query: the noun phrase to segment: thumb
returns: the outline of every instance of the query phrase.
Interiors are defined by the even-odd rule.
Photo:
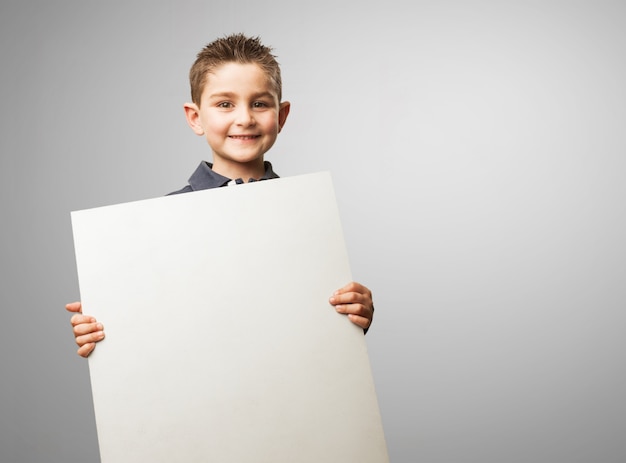
[[[67,311],[77,313],[82,313],[82,306],[81,302],[75,302],[71,303],[67,303],[65,307]]]

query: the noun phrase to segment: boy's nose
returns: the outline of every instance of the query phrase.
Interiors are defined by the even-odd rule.
[[[243,126],[247,126],[254,125],[255,122],[251,109],[246,107],[241,107],[237,113],[236,124]]]

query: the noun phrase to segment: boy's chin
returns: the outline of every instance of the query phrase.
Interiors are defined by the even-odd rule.
[[[246,166],[255,165],[257,164],[262,165],[264,160],[264,155],[258,156],[234,156],[225,158],[221,158],[220,161],[226,164],[235,166],[239,165]]]

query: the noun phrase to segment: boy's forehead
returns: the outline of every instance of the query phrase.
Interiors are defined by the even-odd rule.
[[[270,94],[277,98],[277,90],[273,84],[271,79],[259,65],[252,63],[240,63],[230,62],[223,64],[208,72],[204,83],[203,94],[213,95],[216,94]]]

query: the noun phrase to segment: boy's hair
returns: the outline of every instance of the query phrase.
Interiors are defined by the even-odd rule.
[[[280,103],[282,96],[282,86],[280,68],[275,56],[271,53],[272,48],[263,45],[258,37],[247,37],[242,34],[233,34],[218,39],[208,44],[198,53],[197,58],[190,70],[189,74],[192,102],[199,106],[203,89],[210,73],[214,72],[219,66],[231,62],[243,64],[258,64],[266,74],[277,94]]]

